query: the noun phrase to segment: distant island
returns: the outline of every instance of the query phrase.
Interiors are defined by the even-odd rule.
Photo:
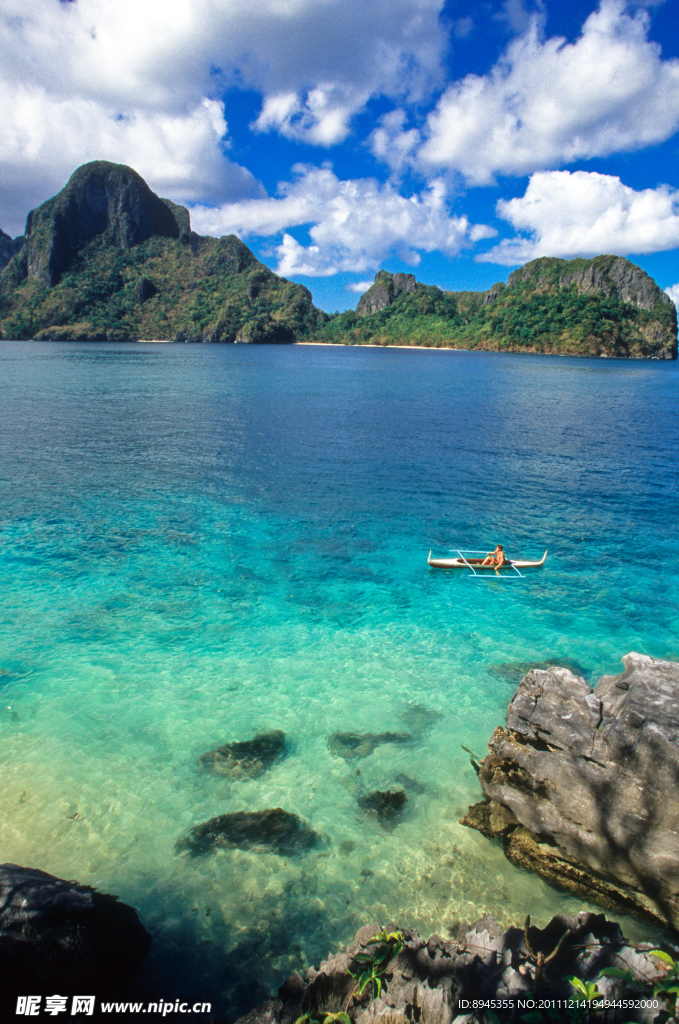
[[[549,257],[538,258],[510,274],[507,284],[498,283],[486,292],[451,292],[417,282],[413,275],[379,271],[371,288],[362,296],[355,312],[345,312],[330,319],[317,332],[319,339],[354,344],[433,346],[495,351],[632,358],[677,359],[677,313],[673,302],[643,270],[622,257],[603,255],[588,259],[567,260]]]
[[[28,215],[25,236],[13,240],[0,230],[0,339],[159,340],[182,342],[252,343],[312,342],[357,345],[402,345],[655,359],[677,359],[677,313],[673,302],[643,270],[614,254],[567,261],[548,257],[533,260],[485,292],[451,292],[417,282],[413,275],[380,271],[354,311],[329,316],[314,306],[309,290],[275,275],[234,234],[217,239],[192,232],[188,209],[158,197],[132,168],[99,160],[78,168],[60,192]]]
[[[313,305],[309,290],[275,275],[234,235],[219,238],[201,237],[191,230],[188,210],[153,193],[144,180],[129,167],[96,160],[79,168],[60,192],[28,215],[25,238],[13,241],[14,249],[0,275],[0,337],[17,339],[134,340],[142,339],[193,342],[291,342],[307,336],[328,318]]]

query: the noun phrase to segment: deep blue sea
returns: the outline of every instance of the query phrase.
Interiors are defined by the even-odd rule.
[[[466,750],[481,757],[513,694],[519,662],[574,658],[591,681],[622,670],[621,656],[630,651],[679,659],[678,559],[679,374],[677,364],[403,349],[0,342],[0,734],[2,858],[97,886],[137,906],[154,939],[144,977],[166,998],[207,999],[228,1016],[254,1005],[289,972],[317,962],[367,922],[398,922],[445,935],[488,912],[507,925],[583,906],[507,863],[500,848],[457,821],[481,793]],[[297,813],[326,839],[322,847],[296,858],[236,849],[197,859],[174,851],[185,830],[218,814],[274,807]],[[257,780],[233,781],[205,773],[198,761],[204,751],[272,729],[285,731],[289,755]],[[472,579],[467,573],[430,570],[426,558],[455,548],[491,550],[500,541],[510,557],[538,558],[549,548],[546,565],[520,579]],[[346,760],[329,750],[328,738],[337,731],[412,733],[411,743],[382,743],[366,758]],[[402,787],[408,800],[401,822],[389,830],[358,807],[362,794]],[[426,727],[413,727],[408,711],[419,704],[435,715]],[[638,938],[644,927],[626,920],[627,933]]]

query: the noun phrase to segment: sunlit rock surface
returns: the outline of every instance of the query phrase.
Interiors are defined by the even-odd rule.
[[[621,978],[600,977],[603,970],[614,966],[621,974],[629,970],[634,979],[652,980],[663,976],[663,964],[648,953],[651,947],[633,948],[627,944],[618,925],[607,921],[604,916],[583,912],[571,918],[559,914],[542,930],[530,926],[501,929],[490,915],[471,925],[461,924],[457,938],[446,940],[435,934],[427,941],[411,928],[400,929],[405,944],[400,954],[384,963],[380,995],[374,998],[369,984],[358,994],[354,976],[367,966],[355,960],[356,955],[379,953],[380,945],[368,942],[380,929],[374,924],[362,928],[346,951],[329,956],[317,969],[311,967],[304,976],[294,975],[279,989],[278,998],[269,999],[241,1019],[237,1024],[292,1024],[305,1013],[313,1020],[323,1020],[326,1014],[346,1011],[353,1024],[473,1024],[482,1018],[471,1010],[471,999],[495,1000],[494,1019],[508,1024],[522,1018],[515,1002],[520,999],[572,999],[571,975],[588,981],[596,979],[600,994],[610,1000],[632,995],[631,987]],[[628,1009],[608,1013],[611,1023],[634,1020],[653,1020],[658,1008],[643,1013]],[[389,924],[387,930],[394,931],[397,925]]]
[[[632,653],[622,658],[626,670],[619,676],[603,676],[593,692],[584,680],[563,667],[529,671],[521,682],[508,710],[506,728],[497,728],[490,741],[488,756],[481,762],[479,778],[487,799],[471,808],[463,822],[493,837],[502,837],[509,860],[538,872],[553,883],[609,907],[679,927],[679,664]]]

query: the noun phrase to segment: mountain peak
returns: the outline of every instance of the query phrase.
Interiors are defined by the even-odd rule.
[[[191,231],[188,209],[156,195],[132,167],[96,160],[77,169],[61,191],[28,215],[26,240],[0,236],[0,254],[7,252],[7,264],[0,274],[0,337],[19,338],[133,339],[148,338],[188,341],[267,343],[289,342],[306,336],[328,318],[313,305],[309,290],[275,275],[234,235],[217,238],[200,236]]]
[[[400,294],[411,294],[415,292],[418,286],[414,275],[401,273],[392,274],[385,270],[379,270],[375,276],[373,285],[361,296],[356,311],[358,315],[364,316],[381,311],[391,305],[396,297]]]
[[[42,281],[48,287],[53,287],[70,264],[75,254],[95,236],[102,236],[113,245],[128,250],[155,235],[168,238],[179,238],[181,231],[175,209],[187,214],[181,230],[188,226],[188,211],[158,197],[149,187],[140,175],[130,167],[105,161],[94,161],[78,168],[61,191],[28,215],[26,228],[25,277]]]

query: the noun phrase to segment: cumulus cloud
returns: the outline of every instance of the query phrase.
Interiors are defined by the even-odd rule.
[[[447,189],[443,181],[436,181],[420,193],[409,197],[402,196],[391,183],[380,183],[374,179],[339,180],[330,167],[298,166],[296,179],[279,187],[280,198],[256,199],[215,208],[195,207],[190,214],[196,230],[213,234],[233,232],[241,236],[272,236],[285,232],[277,249],[278,273],[285,275],[330,276],[342,271],[362,272],[376,268],[392,254],[415,266],[420,260],[419,251],[440,251],[451,256],[482,238],[494,236],[494,230],[484,225],[471,225],[466,216],[456,217],[449,214]],[[306,225],[312,244],[304,246],[290,234],[288,229]]]
[[[225,112],[216,105],[230,85],[259,91],[264,101],[254,127],[321,145],[335,144],[346,136],[352,115],[374,94],[423,99],[440,80],[445,34],[438,18],[443,0],[289,0],[109,0],[78,0],[68,3],[51,0],[0,0],[0,88],[3,98],[3,131],[0,149],[0,184],[7,183],[9,201],[25,210],[55,191],[78,164],[95,157],[108,157],[131,164],[173,198],[219,202],[254,194],[257,189],[245,170],[224,159]],[[8,202],[0,214],[8,225]]]
[[[497,213],[518,231],[527,233],[501,242],[477,260],[505,265],[516,265],[543,255],[566,257],[588,257],[601,253],[644,254],[672,249],[679,246],[679,191],[665,186],[637,191],[622,183],[620,178],[593,172],[550,171],[532,175],[524,196],[497,202]]]
[[[403,109],[396,109],[382,116],[378,126],[373,132],[370,139],[371,148],[374,155],[388,164],[391,169],[398,172],[402,171],[407,165],[413,162],[415,154],[421,142],[421,134],[417,128],[406,128],[407,114]]]
[[[491,184],[496,173],[521,175],[572,161],[637,149],[666,140],[679,128],[679,59],[662,61],[660,47],[647,39],[649,16],[643,8],[629,14],[622,0],[602,0],[601,7],[587,18],[579,38],[570,44],[562,38],[541,39],[540,18],[533,18],[529,30],[511,43],[502,60],[486,76],[470,75],[448,86],[428,118],[423,140],[411,161],[428,173],[449,169],[461,173],[471,185]],[[396,166],[402,159],[402,150],[396,141],[397,132],[392,124],[390,145],[382,136],[375,136],[375,152],[388,161],[392,152]],[[406,148],[412,149],[412,136]]]
[[[679,284],[676,284],[665,289],[666,292],[670,297],[679,311]]]
[[[367,281],[362,281],[351,283],[347,285],[347,290],[357,294],[362,294],[370,288],[374,282],[372,279]]]
[[[270,95],[307,90],[336,83],[392,95],[423,95],[438,77],[446,37],[438,18],[444,0],[319,0],[188,0],[83,0],[63,4],[52,0],[0,0],[0,48],[3,69],[10,78],[89,97],[165,108],[193,105],[218,84],[241,85]]]
[[[332,83],[309,90],[303,97],[294,92],[273,94],[265,98],[260,114],[252,126],[257,132],[274,130],[291,139],[316,145],[329,146],[343,141],[350,131],[349,122],[354,113],[365,105],[370,96],[370,91],[353,89],[348,86]]]
[[[13,235],[23,232],[25,213],[59,190],[77,166],[89,160],[106,159],[131,165],[162,195],[182,201],[203,200],[215,195],[246,196],[262,195],[263,191],[248,170],[230,161],[223,154],[220,143],[227,130],[222,103],[205,100],[186,114],[153,113],[142,109],[123,114],[90,99],[52,97],[41,88],[8,85],[4,91],[4,113],[0,125],[0,226]]]
[[[252,127],[260,131],[275,130],[291,139],[327,146],[342,142],[349,132],[351,116],[362,109],[371,96],[380,95],[420,102],[443,82],[442,61],[447,39],[439,16],[445,0],[323,0],[305,0],[285,25],[276,25],[266,47],[260,49],[267,54],[250,83],[265,94],[262,110]],[[264,6],[278,7],[278,0],[269,0]],[[258,17],[256,31],[258,36],[261,29]]]

